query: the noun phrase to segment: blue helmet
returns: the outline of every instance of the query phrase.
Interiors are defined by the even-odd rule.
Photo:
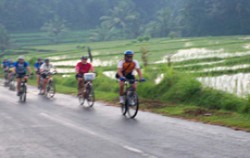
[[[124,53],[124,55],[134,55],[134,52],[130,50],[126,50]]]

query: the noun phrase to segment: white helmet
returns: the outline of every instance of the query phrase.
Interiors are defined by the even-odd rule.
[[[23,59],[24,61],[24,56],[20,56],[19,55],[18,60]]]

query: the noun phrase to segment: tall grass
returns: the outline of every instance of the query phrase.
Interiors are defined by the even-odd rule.
[[[152,84],[153,78],[149,78],[149,82],[144,84],[139,85],[138,92],[143,98],[147,98],[155,100],[159,100],[165,102],[170,102],[188,104],[204,107],[211,109],[222,109],[231,111],[242,112],[249,112],[249,103],[246,99],[238,97],[236,95],[213,89],[205,87],[203,87],[201,83],[194,78],[196,77],[189,74],[177,72],[172,70],[171,68],[167,68],[167,71],[163,72],[165,74],[165,78],[161,82],[160,84],[156,85]],[[151,74],[152,70],[150,72],[149,70],[145,73]]]

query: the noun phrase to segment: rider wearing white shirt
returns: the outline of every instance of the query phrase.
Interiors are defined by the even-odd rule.
[[[43,64],[41,65],[40,70],[41,77],[43,78],[43,89],[42,94],[44,94],[46,87],[47,84],[49,79],[50,79],[51,75],[50,77],[49,71],[50,73],[52,69],[56,69],[55,68],[52,64],[51,65],[49,59],[45,59]]]

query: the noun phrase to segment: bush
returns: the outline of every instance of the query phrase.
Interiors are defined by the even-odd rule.
[[[165,99],[177,102],[192,102],[192,101],[197,95],[201,90],[201,83],[193,78],[194,77],[188,76],[182,76],[184,77],[179,77],[178,80],[174,80],[173,82],[177,82],[170,87],[167,93],[165,93],[162,99],[165,100]]]
[[[155,81],[151,77],[149,82],[144,83],[138,87],[138,92],[142,97],[152,99],[164,101],[168,102],[182,103],[186,103],[199,106],[204,107],[211,109],[221,109],[238,112],[250,112],[250,95],[248,101],[248,102],[244,99],[228,93],[210,88],[203,88],[201,83],[196,80],[194,76],[182,73],[178,73],[174,72],[169,68],[164,70],[165,72],[165,77],[161,83],[157,85],[151,84]],[[155,76],[154,71],[149,69],[145,69],[153,75],[150,76]],[[156,72],[159,73],[159,68]]]

